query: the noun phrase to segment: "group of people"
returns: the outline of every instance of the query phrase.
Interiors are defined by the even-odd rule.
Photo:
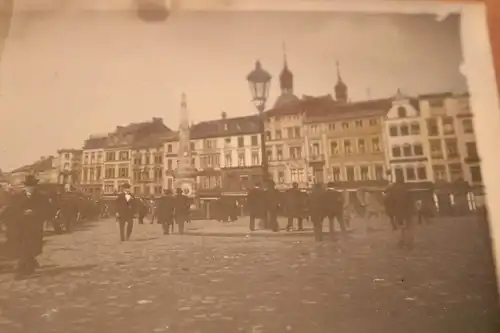
[[[164,234],[168,234],[174,231],[174,225],[177,224],[179,234],[184,234],[185,225],[190,219],[190,215],[191,199],[185,195],[181,189],[177,189],[175,195],[169,190],[164,190],[164,195],[155,201],[154,213],[153,215],[162,226]],[[137,198],[131,193],[129,184],[122,185],[122,191],[118,196],[116,200],[116,216],[119,227],[120,237],[121,241],[125,241],[129,239],[132,233],[134,220],[137,215],[139,223],[143,223],[144,218],[147,206],[147,202],[139,198]]]
[[[345,236],[350,225],[350,218],[349,209],[355,210],[357,216],[361,217],[365,222],[365,228],[368,232],[371,228],[369,223],[370,219],[385,214],[391,222],[393,230],[401,232],[399,246],[412,249],[414,240],[413,231],[413,226],[415,218],[420,224],[430,216],[420,200],[414,200],[403,179],[398,179],[392,184],[384,192],[383,198],[378,199],[370,191],[363,189],[356,191],[356,203],[349,203],[349,198],[343,190],[338,188],[335,182],[329,182],[325,187],[321,184],[315,184],[311,192],[307,193],[300,190],[297,183],[293,184],[291,189],[286,192],[284,200],[279,200],[280,196],[272,181],[267,182],[263,188],[257,185],[249,191],[247,199],[249,208],[250,222],[249,227],[251,231],[256,230],[256,220],[259,219],[264,223],[264,228],[279,232],[279,227],[277,218],[280,213],[288,217],[287,231],[294,229],[294,222],[297,221],[297,230],[302,231],[304,220],[310,221],[313,226],[315,240],[319,241],[323,240],[323,228],[324,220],[328,221],[329,234],[335,238],[335,223],[339,226],[341,235]]]

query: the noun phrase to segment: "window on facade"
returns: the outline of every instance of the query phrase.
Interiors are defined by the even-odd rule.
[[[345,129],[349,129],[349,123],[347,122],[343,122],[342,124],[342,128]]]
[[[64,169],[65,171],[69,171],[70,167],[70,163],[64,163]]]
[[[369,170],[368,166],[361,166],[360,169],[360,174],[361,180],[369,180]]]
[[[397,109],[398,114],[398,118],[406,118],[407,116],[407,111],[405,107],[401,106]]]
[[[375,179],[378,180],[383,180],[384,178],[384,170],[383,166],[379,165],[375,165],[374,171],[375,173]]]
[[[259,142],[258,144],[258,136],[256,135],[252,135],[251,138],[251,145],[254,146],[258,146]]]
[[[328,123],[328,130],[330,131],[334,131],[335,129],[335,125],[334,123],[330,123],[329,125]]]
[[[443,130],[443,134],[446,135],[451,135],[455,133],[454,125],[452,117],[443,117],[442,120]]]
[[[171,190],[173,189],[173,180],[172,178],[168,178],[167,183],[167,188]]]
[[[330,146],[331,154],[334,155],[338,155],[339,153],[339,149],[338,142],[336,141],[332,141],[330,142]]]
[[[413,145],[413,149],[415,157],[416,156],[422,156],[423,154],[423,148],[422,144],[418,143],[417,143]]]
[[[347,154],[351,154],[352,152],[352,148],[351,141],[349,140],[344,140],[344,152]]]
[[[97,156],[97,162],[100,163],[102,162],[102,153],[98,153]]]
[[[125,161],[129,159],[129,152],[127,151],[121,151],[119,154],[120,161]]]
[[[144,161],[145,159],[145,165],[149,165],[150,163],[150,157],[149,153],[146,153],[145,157]]]
[[[311,155],[314,156],[319,156],[321,153],[320,148],[320,144],[318,143],[313,143],[311,146]]]
[[[294,127],[294,137],[296,138],[300,138],[301,136],[301,127],[297,126],[298,127]]]
[[[70,159],[70,154],[69,153],[65,153],[64,156],[64,157],[66,160]]]
[[[173,161],[172,159],[168,159],[167,162],[167,168],[169,171],[173,169]]]
[[[96,179],[97,181],[101,180],[102,176],[101,171],[101,167],[99,166],[97,167],[96,168]]]
[[[453,163],[448,165],[448,168],[450,176],[450,180],[453,181],[459,180],[464,178],[462,165],[459,163]]]
[[[369,121],[369,125],[372,126],[374,126],[378,124],[378,123],[377,119],[370,119]]]
[[[429,139],[431,157],[434,159],[439,159],[443,158],[443,156],[442,141],[439,139],[431,139],[430,141]]]
[[[470,158],[477,158],[478,156],[477,147],[476,142],[466,142],[466,147],[467,157]]]
[[[155,164],[162,164],[163,162],[163,160],[162,155],[155,155],[154,159]]]
[[[474,131],[472,119],[463,119],[462,122],[463,132],[469,134],[475,133],[474,132]]]
[[[196,145],[195,142],[190,142],[190,150],[194,151],[196,149]]]
[[[405,136],[409,135],[409,128],[407,124],[402,124],[400,128],[400,132],[401,136]]]
[[[95,163],[95,153],[91,153],[90,163],[93,164]]]
[[[238,137],[237,139],[239,149],[240,148],[244,147],[244,137]],[[267,135],[268,131],[267,133],[266,131],[266,137]],[[265,139],[269,139],[271,138],[267,138]]]
[[[172,144],[168,144],[167,147],[167,153],[172,153],[173,149],[173,148]]]
[[[359,128],[363,127],[363,122],[362,120],[358,120],[356,121],[355,122],[355,126]]]
[[[283,159],[283,147],[282,145],[278,145],[277,147],[276,145],[276,160],[278,160],[279,161]]]
[[[109,179],[115,178],[115,169],[114,167],[110,167],[105,169],[105,177]]]
[[[225,146],[229,146],[231,143],[231,139],[230,137],[226,137],[224,140]]]
[[[87,183],[88,181],[88,169],[86,168],[83,169],[82,178],[82,183]]]
[[[340,181],[341,179],[341,171],[339,167],[333,167],[332,170],[332,180],[335,181]]]
[[[301,183],[305,182],[305,174],[304,169],[298,168],[300,169],[292,169],[290,170],[291,180],[293,182]]]
[[[114,161],[115,159],[115,152],[107,152],[106,155],[106,161]]]
[[[395,176],[395,180],[402,179],[404,180],[405,179],[404,174],[404,172],[402,168],[400,167],[396,167],[395,170],[394,174]]]
[[[318,133],[318,125],[311,125],[310,127],[310,131],[313,135],[314,134]]]
[[[141,156],[139,155],[135,157],[134,160],[134,165],[140,165],[142,161]]]
[[[417,176],[419,180],[426,180],[427,178],[427,171],[425,166],[417,166]]]
[[[239,154],[238,152],[238,166],[243,167],[241,166],[245,166],[246,159],[245,158],[245,154],[244,152],[240,152]]]
[[[348,166],[345,168],[346,174],[346,180],[349,181],[354,181],[355,179],[355,172],[354,167],[350,166]]]
[[[380,152],[381,150],[380,146],[380,142],[379,138],[372,138],[372,146],[373,152]]]
[[[290,159],[301,159],[302,157],[301,151],[301,147],[290,147],[289,150],[290,155]]]
[[[482,177],[481,170],[479,166],[472,166],[468,169],[470,170],[471,178],[472,182],[477,183],[483,182],[482,181]]]
[[[437,121],[435,118],[430,118],[432,119],[427,119],[427,127],[428,135],[431,136],[438,136],[439,134],[439,129]]]
[[[445,141],[445,145],[448,159],[449,158],[457,158],[459,155],[457,143],[457,140],[455,139],[446,139]]]
[[[395,157],[400,157],[402,156],[401,151],[401,147],[396,145],[394,145],[391,150],[392,150],[392,156]]]
[[[365,140],[363,139],[358,139],[358,152],[360,153],[364,153],[366,151]]]
[[[277,176],[278,183],[284,183],[285,181],[285,172],[283,170],[279,170],[278,173],[278,178]]]
[[[415,168],[411,166],[407,166],[409,167],[406,167],[406,179],[410,181],[415,180],[416,180],[416,175]]]
[[[411,135],[419,135],[420,133],[420,126],[418,122],[412,122],[410,125],[410,131]]]
[[[272,148],[271,147],[267,147],[266,152],[268,160],[268,161],[272,161],[274,157],[273,154]]]
[[[289,127],[291,128],[287,128],[287,138],[290,139],[294,137],[293,134],[294,136],[293,128]]]
[[[393,137],[398,136],[398,127],[394,125],[391,125],[389,128],[389,135]]]
[[[94,168],[90,168],[89,171],[89,181],[95,181],[95,170]]]
[[[403,147],[403,154],[405,157],[412,156],[412,146],[409,144],[404,144]]]
[[[446,180],[446,169],[444,165],[433,165],[432,170],[433,168],[434,179],[437,180]]]
[[[276,130],[275,133],[275,139],[277,140],[281,140],[282,138],[282,131],[280,130]]]
[[[154,172],[154,176],[155,180],[161,180],[163,177],[163,172],[161,168],[156,168]]]
[[[259,153],[257,152],[252,152],[251,159],[252,157],[252,165],[258,165],[260,164]]]

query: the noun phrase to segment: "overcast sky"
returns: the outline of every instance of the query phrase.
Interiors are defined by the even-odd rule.
[[[41,14],[16,15],[0,66],[0,113],[0,168],[7,170],[32,162],[40,156],[52,154],[59,148],[79,148],[90,133],[105,133],[113,130],[115,126],[160,117],[173,129],[177,128],[181,92],[186,92],[192,121],[198,122],[218,117],[223,110],[230,116],[248,115],[255,112],[245,78],[257,58],[273,76],[270,105],[280,93],[278,77],[283,61],[282,44],[286,44],[289,65],[295,76],[295,94],[321,95],[332,93],[336,78],[336,61],[340,61],[343,78],[349,87],[351,101],[367,99],[369,89],[371,98],[390,97],[399,87],[407,94],[414,94],[465,89],[465,81],[458,71],[461,58],[458,17],[449,17],[439,24],[432,16],[337,14],[322,13],[182,12],[163,23],[146,24],[137,20],[133,13]]]

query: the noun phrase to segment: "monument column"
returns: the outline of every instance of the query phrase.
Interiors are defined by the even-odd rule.
[[[174,186],[176,189],[180,188],[187,197],[194,198],[196,195],[196,175],[197,171],[192,164],[192,158],[190,140],[190,136],[189,115],[187,105],[186,94],[182,93],[180,114],[179,139],[178,160],[177,167],[174,173]]]

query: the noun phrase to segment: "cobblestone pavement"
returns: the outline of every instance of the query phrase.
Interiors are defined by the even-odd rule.
[[[493,324],[497,315],[495,280],[484,227],[473,219],[447,219],[417,228],[418,241],[414,252],[406,253],[395,249],[396,236],[387,230],[376,231],[368,237],[316,243],[310,237],[288,233],[286,237],[224,237],[163,235],[158,225],[136,225],[132,239],[122,244],[118,241],[117,226],[111,219],[94,223],[73,234],[48,237],[44,253],[40,258],[42,268],[37,276],[27,280],[14,281],[11,274],[0,272],[0,332],[46,333],[51,332],[91,333],[98,332],[160,332],[205,333],[238,332],[377,333],[382,332],[479,333],[500,332]],[[190,227],[199,231],[202,222],[197,221]]]

